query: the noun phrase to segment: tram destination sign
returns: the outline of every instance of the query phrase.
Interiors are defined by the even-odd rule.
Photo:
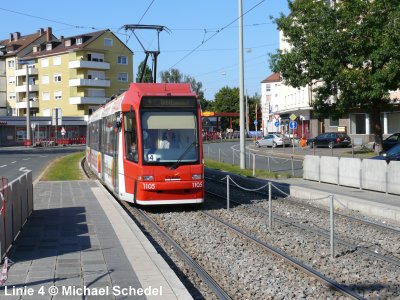
[[[142,108],[169,107],[191,108],[196,108],[197,106],[196,98],[192,97],[144,97],[142,99],[141,106]]]

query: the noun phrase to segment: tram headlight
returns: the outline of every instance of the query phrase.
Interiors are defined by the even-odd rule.
[[[192,180],[198,180],[202,179],[202,174],[192,174]]]
[[[154,177],[151,175],[146,175],[148,176],[144,175],[146,176],[139,176],[138,180],[139,178],[139,180],[148,181],[154,181]]]

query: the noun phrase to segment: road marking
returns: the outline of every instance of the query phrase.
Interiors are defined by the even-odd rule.
[[[21,160],[26,160],[24,161],[31,159],[29,158],[25,158]]]
[[[1,166],[0,167],[1,168],[6,167],[8,165],[3,165]]]
[[[14,162],[10,162],[13,164],[17,162],[18,161],[12,161]]]

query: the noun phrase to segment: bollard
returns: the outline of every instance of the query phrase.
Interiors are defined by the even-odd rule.
[[[330,203],[330,235],[331,253],[331,258],[334,259],[334,197],[333,195],[329,195]]]
[[[267,159],[268,163],[268,171],[271,172],[270,163],[270,158],[268,155]]]
[[[230,176],[228,175],[226,176],[227,182],[227,209],[229,212],[230,204],[230,191],[229,186]]]
[[[294,173],[294,167],[293,154],[291,157],[291,162],[292,174],[293,178],[295,174]]]

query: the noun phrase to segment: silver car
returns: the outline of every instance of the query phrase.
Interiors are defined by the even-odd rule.
[[[287,137],[282,134],[278,133],[272,133],[267,135],[261,139],[256,141],[255,145],[258,147],[264,146],[271,147],[283,146],[283,145],[287,146],[291,145],[291,141],[290,138]]]

